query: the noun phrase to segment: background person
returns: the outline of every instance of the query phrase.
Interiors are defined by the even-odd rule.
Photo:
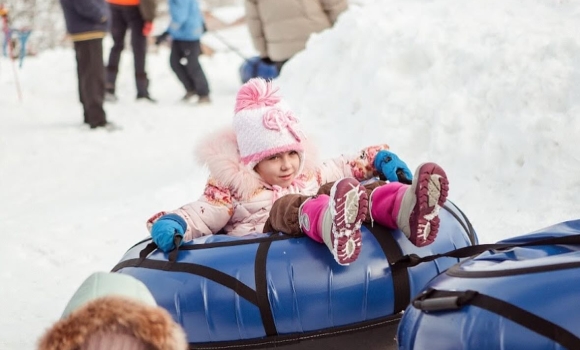
[[[205,31],[204,18],[197,0],[169,0],[169,9],[171,20],[169,27],[166,32],[156,39],[157,46],[169,36],[173,39],[171,44],[170,65],[172,69],[184,87],[186,91],[182,101],[186,102],[198,94],[197,104],[202,104],[211,102],[209,95],[209,87],[207,79],[199,60],[201,53],[200,38]]]
[[[102,41],[108,30],[109,20],[109,13],[107,5],[104,0],[60,0],[65,19],[67,30],[73,42],[76,55],[78,82],[79,98],[83,106],[84,122],[92,129],[104,127],[113,129],[113,124],[107,122],[103,106],[105,91],[105,83]]]
[[[348,8],[347,0],[305,0],[301,1],[291,0],[245,0],[245,6],[246,18],[253,44],[262,59],[267,63],[274,63],[279,71],[285,62],[298,52],[304,49],[307,41],[312,33],[317,33],[329,28],[334,24],[338,16]]]
[[[112,18],[111,34],[113,39],[113,46],[110,52],[107,66],[106,83],[107,101],[117,101],[116,90],[116,82],[121,55],[125,45],[125,38],[127,30],[131,30],[131,47],[133,52],[135,81],[137,92],[137,99],[145,99],[154,102],[149,93],[149,82],[146,71],[147,36],[151,34],[156,11],[156,0],[108,0]]]

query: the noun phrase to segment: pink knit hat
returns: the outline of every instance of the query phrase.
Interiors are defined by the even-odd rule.
[[[278,94],[278,88],[273,86],[271,82],[260,78],[253,78],[242,86],[237,95],[233,124],[236,135],[239,152],[243,163],[253,168],[262,160],[279,153],[290,151],[296,151],[300,154],[301,168],[304,161],[304,151],[302,141],[304,137],[299,125],[298,119]]]

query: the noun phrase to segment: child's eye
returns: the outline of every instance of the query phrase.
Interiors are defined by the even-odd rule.
[[[290,155],[296,155],[299,153],[296,151],[292,151],[291,150]]]

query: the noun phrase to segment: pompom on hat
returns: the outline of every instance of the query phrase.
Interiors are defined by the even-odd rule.
[[[301,130],[298,119],[278,94],[278,88],[272,85],[272,81],[267,81],[261,78],[253,78],[243,85],[237,94],[233,124],[236,135],[239,152],[243,163],[253,169],[260,161],[279,153],[290,151],[297,151],[300,156],[300,171],[304,163],[304,152],[303,143],[304,135]]]

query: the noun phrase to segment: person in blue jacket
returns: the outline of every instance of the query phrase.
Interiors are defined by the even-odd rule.
[[[104,127],[110,129],[113,125],[107,122],[106,115],[103,106],[105,91],[105,75],[102,40],[108,31],[110,18],[108,6],[104,0],[60,0],[64,14],[67,30],[73,42],[76,55],[78,79],[79,97],[84,110],[84,122],[94,129]]]
[[[166,32],[157,38],[156,43],[158,45],[170,35],[172,39],[170,58],[170,65],[187,92],[182,99],[185,103],[195,96],[199,96],[197,103],[202,104],[210,102],[209,92],[209,85],[206,76],[198,59],[201,53],[200,39],[205,30],[204,19],[197,0],[168,0],[171,20],[169,27]]]

